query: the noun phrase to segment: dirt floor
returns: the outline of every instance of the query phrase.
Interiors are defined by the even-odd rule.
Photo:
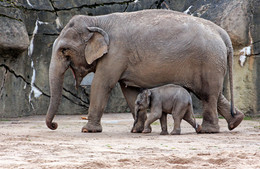
[[[165,136],[159,135],[160,131],[160,127],[159,122],[155,122],[152,126],[153,131],[149,134],[138,134],[130,133],[133,121],[131,114],[106,114],[102,117],[103,133],[81,133],[81,128],[86,122],[86,120],[82,120],[80,116],[56,116],[55,120],[59,125],[58,129],[54,131],[49,130],[45,125],[44,116],[36,116],[14,119],[4,120],[0,121],[0,168],[31,168],[35,169],[40,168],[88,168],[92,169],[97,168],[161,168],[165,169],[170,168],[227,168],[241,169],[260,168],[260,120],[244,120],[240,126],[233,131],[228,131],[226,120],[220,119],[221,132],[217,134],[196,134],[192,127],[184,121],[182,123],[182,134],[178,136],[169,135]],[[172,130],[172,121],[170,115],[168,120],[169,130]],[[196,119],[200,124],[202,119]]]

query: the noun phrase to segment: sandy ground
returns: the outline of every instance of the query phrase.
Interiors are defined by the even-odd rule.
[[[138,134],[130,133],[133,121],[131,114],[105,114],[102,119],[103,133],[81,133],[81,128],[86,122],[86,120],[81,120],[81,116],[56,116],[55,121],[59,123],[59,128],[55,131],[49,130],[45,125],[44,120],[44,116],[36,116],[0,121],[0,168],[90,168],[165,168],[190,168],[229,168],[240,169],[260,168],[260,121],[244,120],[240,126],[233,131],[228,131],[226,120],[220,119],[221,132],[217,134],[196,134],[192,127],[184,121],[182,123],[182,134],[178,136],[174,136],[170,135],[164,136],[159,135],[160,129],[159,121],[152,124],[153,132],[149,134]],[[169,116],[168,127],[172,131],[172,124],[171,117]],[[196,119],[200,124],[203,119]]]

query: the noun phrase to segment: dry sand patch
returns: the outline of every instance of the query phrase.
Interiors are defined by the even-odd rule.
[[[226,120],[220,119],[221,132],[216,134],[196,134],[194,130],[189,124],[184,121],[182,123],[182,134],[178,136],[160,136],[160,126],[158,122],[152,126],[153,130],[151,134],[140,134],[130,133],[133,122],[131,114],[127,113],[125,114],[105,114],[102,119],[103,133],[81,133],[81,128],[86,122],[86,120],[82,120],[80,116],[56,116],[55,120],[59,125],[58,129],[54,131],[49,130],[45,125],[45,121],[44,116],[35,116],[13,119],[9,119],[6,121],[0,121],[0,168],[95,168],[181,168],[260,168],[260,122],[256,120],[244,120],[240,126],[233,131],[228,131]],[[169,130],[172,130],[172,121],[170,115],[168,122]],[[202,119],[196,119],[200,124]]]

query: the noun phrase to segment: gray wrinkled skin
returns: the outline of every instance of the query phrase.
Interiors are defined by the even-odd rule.
[[[183,119],[189,123],[198,133],[201,128],[196,122],[194,117],[192,105],[192,100],[190,95],[185,89],[180,86],[171,84],[151,89],[145,90],[137,96],[135,103],[135,111],[136,117],[138,120],[140,110],[142,110],[141,112],[145,112],[144,110],[149,109],[152,111],[148,116],[146,121],[145,121],[143,133],[151,133],[151,125],[155,120],[160,119],[161,126],[162,130],[161,135],[168,134],[167,127],[167,114],[172,114],[174,121],[174,130],[170,133],[174,135],[182,133],[180,128],[181,120]]]
[[[230,77],[231,101],[233,104],[233,86],[232,73],[233,51],[232,44],[228,35],[223,29],[211,22],[206,20],[170,10],[142,10],[144,11],[117,13],[100,16],[90,16],[78,15],[74,16],[64,28],[54,43],[49,71],[49,78],[51,98],[46,118],[46,124],[50,129],[55,130],[58,126],[53,119],[58,110],[62,94],[64,75],[69,67],[73,72],[76,82],[76,88],[80,84],[84,76],[91,72],[96,72],[91,86],[90,105],[88,112],[88,122],[82,129],[83,132],[102,132],[101,119],[108,100],[111,89],[119,82],[123,93],[134,117],[134,103],[141,88],[151,88],[167,84],[177,84],[194,93],[203,103],[203,120],[201,132],[213,133],[219,132],[219,128],[217,114],[220,113],[227,121],[230,131],[240,124],[244,116],[239,110],[233,109],[235,114],[233,118],[230,112],[231,105],[223,95],[222,92],[224,77],[228,69]],[[143,116],[138,118],[132,131],[140,132],[143,131],[143,123],[147,117]]]

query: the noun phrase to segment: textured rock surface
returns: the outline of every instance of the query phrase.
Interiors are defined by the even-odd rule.
[[[47,110],[50,97],[48,79],[48,72],[52,46],[53,42],[71,17],[77,14],[90,15],[99,15],[117,12],[128,12],[146,9],[170,9],[180,11],[192,15],[210,20],[224,28],[229,34],[231,38],[235,49],[234,64],[234,79],[235,103],[243,112],[254,115],[260,112],[260,89],[260,77],[256,75],[260,70],[260,8],[260,4],[259,0],[206,0],[202,1],[192,0],[90,0],[86,1],[76,0],[43,0],[39,1],[35,0],[0,0],[0,117],[12,117],[37,114],[45,114]],[[74,86],[75,81],[70,71],[66,71],[62,102],[59,113],[62,114],[86,114],[89,104],[90,86],[81,86],[77,92]],[[129,111],[118,84],[111,94],[106,110],[108,112],[124,112]],[[201,107],[200,102],[193,97],[196,110],[201,113]],[[225,82],[224,93],[229,94],[228,83]],[[242,51],[251,51],[245,53]]]
[[[250,34],[252,38],[252,53],[253,55],[251,57],[253,61],[253,66],[251,69],[254,73],[253,79],[255,80],[254,85],[255,88],[254,93],[256,95],[256,99],[254,100],[255,110],[252,112],[260,112],[260,74],[259,76],[260,68],[260,2],[259,0],[257,1],[252,1],[251,4],[252,15],[250,29]]]
[[[28,46],[29,42],[29,39],[24,23],[18,20],[11,19],[7,17],[0,17],[0,53],[3,55],[7,56],[9,55],[14,56],[26,50]]]

